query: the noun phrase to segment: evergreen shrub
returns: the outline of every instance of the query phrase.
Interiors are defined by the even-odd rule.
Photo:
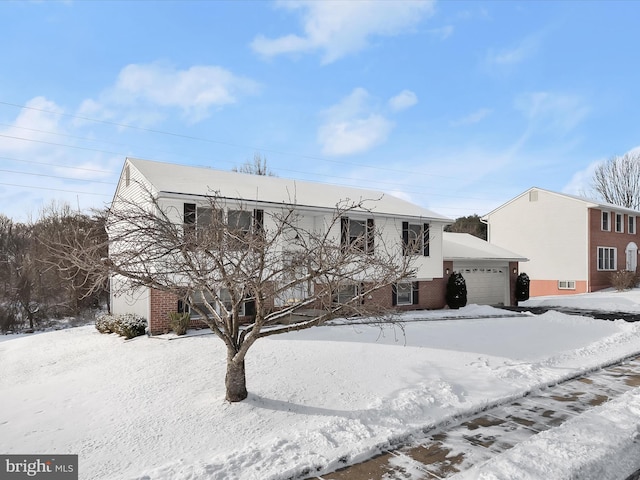
[[[526,273],[520,273],[516,280],[515,293],[515,297],[517,301],[525,301],[529,299],[530,295],[530,279]]]
[[[116,333],[129,339],[146,334],[147,320],[135,314],[123,314],[119,315],[105,314],[101,314],[96,319],[96,329],[101,333]]]
[[[463,307],[467,304],[467,293],[466,282],[463,276],[458,272],[452,273],[447,282],[446,289],[446,304],[452,309],[457,309]]]

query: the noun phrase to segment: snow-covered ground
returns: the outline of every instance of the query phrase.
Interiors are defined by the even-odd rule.
[[[91,326],[26,336],[5,336],[0,343],[0,453],[79,453],[80,479],[279,479],[326,472],[366,458],[379,449],[459,414],[472,412],[640,351],[640,323],[610,322],[549,312],[538,317],[527,314],[506,318],[485,318],[505,311],[472,305],[458,311],[407,313],[402,324],[381,329],[374,325],[347,325],[322,327],[261,340],[252,348],[247,359],[249,398],[242,403],[226,404],[223,389],[225,351],[222,342],[210,335],[196,335],[172,340],[142,337],[127,341],[115,335],[101,335]],[[567,478],[579,471],[582,478],[604,478],[599,470],[611,457],[594,466],[595,446],[579,448],[581,439],[592,439],[597,428],[602,438],[618,437],[616,428],[630,430],[640,423],[640,393],[633,389],[621,399],[594,410],[583,424],[570,422],[509,451],[471,474],[488,478],[536,478],[544,453],[566,455],[572,465],[553,472],[551,463],[545,471],[546,478]],[[609,310],[640,311],[640,291],[580,295],[580,308],[594,308],[595,298]],[[541,456],[534,462],[517,463],[528,456],[527,447]],[[632,448],[633,439],[614,448]],[[564,296],[556,305],[574,300]],[[600,417],[611,420],[606,426]]]

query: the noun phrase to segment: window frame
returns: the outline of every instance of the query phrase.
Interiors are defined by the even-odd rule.
[[[597,246],[597,271],[617,271],[617,247],[609,247]]]
[[[558,289],[561,290],[575,290],[576,288],[576,284],[575,280],[559,280],[558,283]],[[563,287],[563,283],[565,284]]]
[[[350,250],[373,255],[375,246],[375,219],[371,217],[364,218],[360,217],[351,218],[353,217],[342,216],[340,223],[340,243],[343,254]],[[355,232],[351,225],[357,225],[361,226],[359,235],[353,235]]]
[[[415,223],[404,221],[402,224],[402,252],[403,256],[419,256],[430,257],[430,227],[429,223]],[[418,241],[414,244],[410,243],[413,239],[409,238],[412,231]]]
[[[396,291],[396,305],[401,306],[413,305],[414,301],[413,302],[414,296],[414,284],[411,282],[400,282],[395,285]],[[408,294],[408,300],[401,301],[401,288],[407,290],[408,290]],[[406,290],[403,295],[407,294]]]
[[[340,285],[336,291],[332,292],[331,299],[332,303],[342,305],[347,303],[351,301],[355,298],[361,295],[361,285],[357,283],[349,283]],[[348,294],[345,289],[353,289]],[[349,296],[345,299],[340,297],[344,296]]]
[[[603,211],[605,210],[601,211],[601,230],[604,231],[611,231],[611,223],[610,219],[611,213],[608,211]]]
[[[627,231],[630,234],[636,234],[636,216],[634,215],[627,215],[628,220],[627,223],[628,228]]]
[[[624,233],[624,214],[618,213],[614,213],[615,217],[615,232],[618,233]]]

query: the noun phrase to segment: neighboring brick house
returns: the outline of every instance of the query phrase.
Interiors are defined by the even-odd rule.
[[[611,287],[611,273],[618,270],[636,271],[638,261],[638,242],[637,223],[640,212],[586,198],[554,192],[533,187],[484,216],[483,220],[488,224],[488,239],[490,243],[521,253],[529,259],[525,270],[531,279],[530,296],[569,294],[591,292]]]

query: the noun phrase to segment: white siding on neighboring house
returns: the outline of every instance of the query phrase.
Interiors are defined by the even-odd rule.
[[[588,276],[587,251],[588,220],[587,209],[584,203],[573,198],[538,189],[532,189],[487,215],[488,223],[488,242],[519,253],[529,259],[525,271],[532,279],[551,280],[586,280]]]

